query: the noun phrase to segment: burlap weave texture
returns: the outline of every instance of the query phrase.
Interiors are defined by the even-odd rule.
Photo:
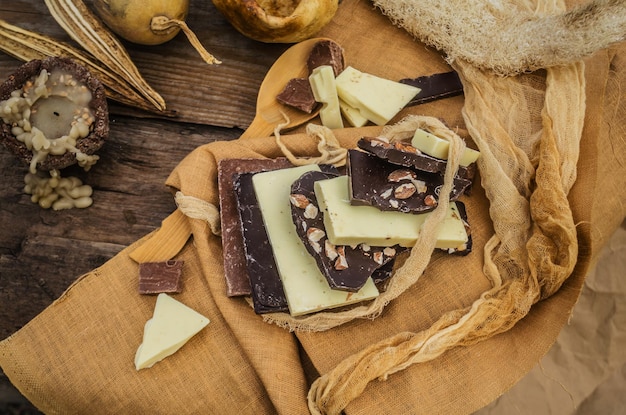
[[[16,334],[0,344],[0,364],[9,377],[37,405],[48,413],[306,413],[307,375],[327,374],[345,359],[375,343],[403,333],[414,333],[426,329],[448,311],[467,308],[492,285],[483,273],[483,249],[494,233],[487,197],[481,187],[476,185],[471,196],[466,198],[476,250],[469,257],[453,258],[437,253],[418,282],[388,306],[378,319],[353,322],[322,333],[292,333],[260,320],[245,301],[226,298],[222,271],[220,242],[202,221],[191,220],[194,236],[179,256],[185,260],[185,290],[178,298],[211,318],[211,324],[179,352],[149,370],[136,373],[131,363],[145,323],[153,308],[152,299],[136,295],[136,264],[127,257],[133,246],[80,280],[52,306]],[[626,214],[626,143],[622,119],[626,109],[619,89],[624,75],[623,48],[599,52],[583,63],[587,109],[577,159],[576,180],[567,195],[577,233],[578,255],[574,271],[555,294],[534,305],[530,313],[509,331],[471,346],[452,349],[433,361],[413,365],[381,382],[374,381],[345,409],[348,414],[393,413],[468,413],[490,402],[529,370],[550,347],[575,304],[581,284],[596,253]],[[361,69],[395,78],[411,73],[406,67],[419,67],[426,73],[446,68],[441,57],[390,25],[364,1],[343,1],[342,9],[325,33],[346,47],[348,61]],[[189,195],[217,204],[216,168],[218,159],[236,157],[275,157],[282,155],[271,138],[210,144],[191,153],[172,174],[167,184]],[[440,117],[468,139],[461,113],[465,100],[456,98],[404,111]],[[316,146],[301,133],[282,137],[291,150],[300,154],[313,154]],[[379,127],[337,132],[341,144],[351,148],[361,135],[376,135]],[[382,29],[368,49],[359,44],[371,39],[357,32],[345,33],[346,26],[362,27],[373,24]],[[511,128],[537,130],[537,121],[515,111]],[[527,77],[543,96],[545,76]],[[382,68],[378,63],[385,54],[399,57]],[[482,75],[465,73],[466,83]],[[311,363],[303,364],[301,355],[306,354]]]

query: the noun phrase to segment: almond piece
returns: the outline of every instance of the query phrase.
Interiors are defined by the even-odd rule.
[[[433,196],[431,195],[427,195],[424,199],[424,203],[428,206],[436,206],[438,203],[437,199]]]
[[[410,170],[406,169],[400,169],[392,171],[388,176],[387,179],[390,182],[395,182],[393,183],[399,182],[403,180],[411,180],[416,179],[417,176],[416,173]]]
[[[400,200],[407,199],[417,192],[416,186],[411,183],[405,183],[395,188],[394,193],[395,198]]]
[[[301,209],[305,209],[311,202],[309,200],[305,195],[299,194],[291,194],[290,197],[290,201],[292,205],[296,207]]]
[[[310,203],[305,207],[303,216],[307,219],[315,219],[317,216],[319,212],[318,208],[312,203]]]

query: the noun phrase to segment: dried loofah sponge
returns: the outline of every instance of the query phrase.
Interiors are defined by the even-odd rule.
[[[557,5],[547,6],[545,10],[533,10],[534,2],[512,2],[504,0],[485,1],[481,0],[448,0],[444,1],[410,0],[374,0],[373,4],[377,7],[394,23],[428,45],[445,52],[449,61],[464,60],[479,68],[491,70],[500,75],[512,75],[549,67],[566,64],[579,60],[626,38],[626,3],[622,0],[597,0],[565,12],[559,9]]]

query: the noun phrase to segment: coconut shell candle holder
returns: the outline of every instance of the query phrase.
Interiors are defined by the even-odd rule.
[[[40,170],[44,171],[59,170],[78,163],[82,167],[87,170],[97,159],[96,153],[105,142],[109,131],[108,108],[103,84],[84,67],[69,59],[52,57],[41,60],[32,60],[19,67],[0,87],[0,142],[28,165],[31,173]]]

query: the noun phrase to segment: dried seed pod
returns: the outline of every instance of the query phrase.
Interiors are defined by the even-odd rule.
[[[132,1],[126,0],[97,0],[92,3],[97,14],[112,31],[129,42],[145,45],[156,45],[164,43],[172,39],[182,30],[190,42],[206,63],[217,64],[221,62],[204,49],[197,37],[185,22],[189,8],[189,0],[156,0],[146,1],[136,0]]]
[[[137,68],[123,45],[117,38],[86,5],[82,0],[44,0],[51,14],[63,29],[79,44],[112,71],[121,75],[154,105],[158,110],[164,110],[166,106],[164,99],[147,83]]]
[[[108,98],[121,103],[147,111],[162,113],[130,84],[125,77],[112,71],[90,55],[70,45],[39,33],[23,29],[8,23],[0,19],[0,50],[18,59],[26,62],[37,59],[42,60],[48,57],[60,57],[69,58],[84,66],[104,84]]]
[[[269,43],[294,43],[311,38],[325,26],[334,16],[338,7],[338,0],[278,0],[274,1],[254,0],[212,0],[214,5],[239,32],[252,39]]]

